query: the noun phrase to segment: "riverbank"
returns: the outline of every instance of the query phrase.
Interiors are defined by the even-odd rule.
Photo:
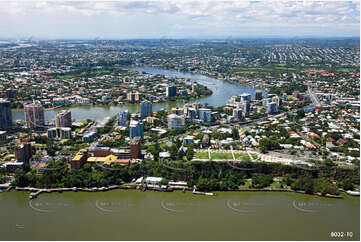
[[[80,191],[87,192],[103,192],[118,189],[129,190],[144,190],[142,191],[151,190],[157,190],[155,189],[142,189],[142,187],[134,183],[130,183],[126,184],[118,185],[114,185],[107,187],[78,188],[77,187],[69,188],[49,188],[51,189],[28,187],[15,187],[9,186],[5,191],[9,191],[13,189],[17,191],[24,191],[31,192],[30,198],[35,198],[39,195],[43,193],[51,193],[56,192],[60,193],[70,191],[76,192]],[[340,195],[336,195],[328,194],[323,195],[319,193],[308,194],[303,191],[298,191],[290,189],[276,188],[242,188],[236,190],[236,189],[225,191],[210,191],[213,192],[284,192],[295,193],[320,197],[329,198],[343,199],[344,197]],[[170,190],[192,191],[192,188],[188,187],[178,186],[169,186]],[[346,192],[342,191],[343,193],[347,194]]]
[[[206,73],[199,72],[198,70],[188,71],[189,72],[186,71],[174,69],[164,69],[166,68],[160,65],[149,65],[145,67],[150,67],[159,69],[163,69],[167,70],[172,71],[183,73],[190,73],[194,75],[199,75],[214,79],[233,85],[248,86],[253,88],[256,89],[262,90],[264,93],[264,94],[268,92],[269,90],[264,88],[264,85],[258,87],[259,83],[253,84],[255,83],[252,83],[246,82],[246,85],[243,84],[239,82],[230,80],[225,78],[220,78],[216,75],[213,75]],[[134,68],[136,68],[143,67],[141,66],[137,67]],[[245,78],[243,79],[247,79],[249,78]]]
[[[252,88],[251,86],[239,84],[231,84],[223,80],[213,78],[203,75],[195,74],[190,72],[186,73],[163,69],[148,67],[135,67],[135,71],[141,71],[152,74],[157,74],[180,78],[187,78],[206,87],[213,92],[211,95],[194,98],[186,102],[192,102],[196,101],[202,104],[207,104],[211,106],[217,107],[225,105],[232,96],[239,95],[242,93],[248,93],[253,96],[256,89]],[[69,105],[62,107],[55,107],[45,110],[44,116],[46,121],[54,121],[57,111],[62,109],[66,109],[72,112],[72,119],[76,121],[84,121],[87,119],[98,121],[102,120],[106,117],[113,116],[121,111],[128,110],[132,113],[139,112],[139,104],[96,105],[77,105]],[[164,109],[168,110],[174,107],[179,107],[184,105],[184,99],[175,101],[155,102],[153,104],[153,111],[158,111]],[[13,120],[25,120],[23,109],[12,109]]]
[[[171,98],[174,100],[157,100],[152,103],[156,104],[179,103],[194,101],[208,97],[212,96],[213,95],[213,91],[209,88],[209,86],[203,84],[196,81],[195,82],[202,86],[207,90],[205,92],[201,91],[200,93],[195,92],[197,93],[188,94],[188,96],[175,96]],[[60,109],[65,109],[81,107],[88,106],[95,107],[120,106],[135,105],[139,105],[141,101],[137,102],[130,102],[126,100],[125,102],[118,103],[118,102],[106,104],[100,104],[102,103],[97,104],[93,103],[84,104],[76,103],[72,104],[70,103],[54,106],[47,106],[47,107],[43,109],[46,111],[50,111]],[[129,70],[134,72],[138,71],[133,69],[135,68],[148,68],[148,66],[141,67],[137,67],[135,66],[128,69]],[[22,111],[25,109],[23,108],[12,108],[13,111]],[[222,81],[221,80],[213,78],[213,79],[218,81]],[[176,77],[174,78],[184,78],[182,77],[174,76]],[[182,72],[181,74],[188,74]],[[212,78],[212,77],[207,76],[208,78]],[[160,71],[164,71],[161,68]],[[167,69],[163,69],[166,71],[168,71]],[[159,74],[163,76],[165,75],[163,74]],[[191,74],[196,75],[198,74],[195,74],[191,73]],[[236,85],[238,84],[233,84]]]

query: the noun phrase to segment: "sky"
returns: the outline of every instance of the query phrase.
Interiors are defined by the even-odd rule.
[[[193,0],[160,0],[142,1],[138,0],[78,1],[58,1],[14,0],[8,1],[0,0],[0,38],[21,38],[48,39],[71,38],[97,39],[166,38],[209,38],[268,37],[360,37],[360,1],[339,1],[307,0],[301,1],[267,0],[261,1],[231,0]]]

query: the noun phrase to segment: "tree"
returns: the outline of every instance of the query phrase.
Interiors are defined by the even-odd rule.
[[[188,161],[192,160],[194,155],[194,145],[192,144],[187,147],[186,157]]]
[[[160,147],[159,143],[158,142],[152,145],[148,146],[147,150],[153,155],[155,160],[157,160],[159,158],[159,154],[161,150]]]
[[[291,184],[291,188],[294,190],[301,190],[305,191],[305,193],[309,194],[313,194],[314,190],[314,183],[312,178],[308,177],[304,177],[297,179]]]
[[[22,169],[18,169],[16,170],[15,171],[15,175],[14,173],[15,181],[15,185],[20,187],[24,187],[28,186],[29,182],[26,175],[25,171]]]
[[[334,162],[330,159],[325,159],[324,161],[326,166],[332,166],[330,167],[335,166]]]
[[[176,145],[177,144],[172,144],[170,148],[169,149],[170,154],[172,159],[175,160],[177,159],[178,149]]]
[[[282,179],[282,183],[283,183],[288,186],[290,186],[292,184],[293,180],[290,174],[285,174]]]
[[[301,110],[298,110],[297,113],[298,118],[302,119],[303,118],[305,117],[305,112],[302,108]]]
[[[208,189],[212,191],[219,190],[220,186],[218,180],[219,179],[213,178],[211,178],[209,182],[209,184]]]
[[[256,173],[252,175],[252,187],[257,188],[263,188],[268,186],[273,182],[273,178],[271,174],[268,175],[264,174],[258,174]]]
[[[183,158],[186,154],[182,148],[178,151],[177,158],[179,160],[183,160]]]
[[[199,178],[196,184],[197,189],[203,191],[208,191],[209,189],[209,184],[208,179],[204,178]]]
[[[240,138],[239,135],[238,129],[234,128],[232,130],[232,137],[235,141],[236,140]]]
[[[347,191],[347,190],[351,190],[351,192],[354,188],[354,185],[349,181],[348,180],[346,181],[342,184],[342,188]]]
[[[272,150],[280,147],[279,146],[279,145],[277,141],[272,138],[262,138],[259,142],[260,149],[263,151],[268,150]]]
[[[315,180],[314,185],[315,183],[314,189],[316,192],[320,192],[323,196],[327,194],[332,194],[337,195],[339,194],[338,187],[329,180],[331,179],[325,178],[319,178]]]
[[[5,183],[5,178],[3,174],[0,174],[0,183]]]
[[[164,185],[168,185],[169,180],[168,182],[168,180],[163,178],[163,179],[157,184],[161,186]]]
[[[290,155],[296,155],[297,153],[297,151],[296,150],[292,150],[288,153],[290,153]]]

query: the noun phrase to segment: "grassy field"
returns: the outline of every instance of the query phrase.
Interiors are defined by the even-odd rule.
[[[231,153],[211,153],[211,159],[216,160],[233,160],[233,157]],[[240,160],[249,161],[251,160],[248,154],[241,154],[235,153],[235,159]],[[195,154],[195,158],[198,159],[208,159],[208,153],[206,152],[200,152]],[[251,155],[255,160],[257,157],[257,155],[251,154]]]
[[[196,159],[208,159],[209,157],[207,152],[198,152],[200,153],[196,153],[195,156]]]
[[[281,64],[278,65],[274,65],[261,67],[254,67],[240,68],[236,70],[233,71],[234,74],[244,74],[261,73],[259,72],[268,73],[272,72],[289,71],[296,71],[299,69],[292,67],[287,68],[285,65]]]
[[[246,181],[245,184],[240,186],[242,188],[251,188],[252,184],[252,182],[250,181]]]
[[[225,159],[233,160],[233,157],[231,153],[211,153],[211,158],[214,159],[222,159],[227,160]]]
[[[336,70],[339,72],[357,72],[358,71],[357,68],[349,68],[346,67],[342,68],[337,68]]]
[[[271,186],[269,187],[274,188],[280,188],[281,186],[280,182],[276,181],[275,181],[269,185]]]
[[[249,161],[250,160],[250,156],[249,158],[248,154],[234,154],[236,159],[238,160],[242,160]]]

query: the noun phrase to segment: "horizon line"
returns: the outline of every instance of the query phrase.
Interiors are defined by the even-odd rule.
[[[101,38],[101,36],[87,37],[36,37],[31,35],[27,37],[24,36],[20,37],[0,37],[0,40],[26,40],[30,39],[43,41],[41,40],[93,40],[95,39],[99,41],[106,40],[158,40],[162,39],[169,40],[223,40],[228,41],[234,39],[295,39],[293,40],[302,39],[330,39],[351,38],[360,38],[360,35],[329,35],[325,36],[309,35],[291,35],[293,36],[285,35],[276,35],[254,36],[186,36],[172,37],[168,36],[154,37],[145,37],[147,36],[139,37],[111,37]]]

